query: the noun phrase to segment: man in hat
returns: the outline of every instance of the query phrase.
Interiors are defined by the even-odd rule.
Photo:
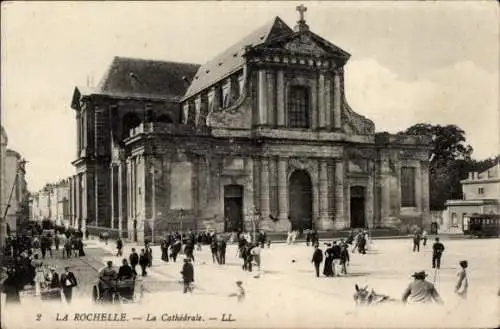
[[[409,301],[412,303],[425,303],[434,302],[440,304],[444,303],[443,302],[433,284],[426,280],[427,275],[424,271],[413,273],[414,280],[415,281],[411,282],[403,294],[402,300],[405,304]]]
[[[445,248],[443,244],[438,240],[440,239],[436,237],[435,240],[435,244],[434,242],[433,246],[432,267],[435,268],[440,269],[441,259],[443,251],[444,253]]]
[[[182,274],[184,286],[183,293],[192,292],[192,290],[191,283],[194,282],[194,269],[191,260],[187,255],[184,259],[184,262],[182,270],[180,273]]]
[[[77,286],[77,282],[76,278],[73,273],[73,272],[70,271],[70,267],[68,266],[64,266],[65,272],[61,275],[60,280],[60,284],[65,298],[67,303],[71,303],[72,297],[72,289]]]
[[[56,288],[60,287],[59,278],[59,276],[54,267],[50,267],[50,272],[47,277],[47,281],[49,282],[49,288],[53,289]]]
[[[461,268],[457,274],[457,283],[455,287],[455,293],[461,297],[465,299],[467,297],[468,285],[468,279],[466,271],[466,269],[468,266],[468,262],[465,260],[459,262],[459,264]]]

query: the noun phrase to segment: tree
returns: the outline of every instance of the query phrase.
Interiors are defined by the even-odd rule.
[[[419,123],[397,134],[412,135],[419,135],[428,136],[432,141],[432,153],[430,165],[430,206],[431,210],[441,210],[445,209],[446,201],[450,199],[462,199],[462,194],[460,180],[467,178],[468,173],[473,166],[473,161],[471,157],[473,149],[470,145],[466,143],[465,131],[455,125],[448,125],[444,126]]]

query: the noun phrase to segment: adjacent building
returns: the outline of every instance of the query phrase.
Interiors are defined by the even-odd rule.
[[[375,132],[374,123],[353,110],[348,103],[345,90],[344,73],[350,54],[311,31],[302,15],[294,29],[277,17],[203,65],[115,57],[98,88],[91,90],[76,86],[71,104],[76,116],[77,141],[75,162],[76,175],[70,178],[70,215],[76,227],[115,230],[132,240],[174,229],[214,229],[218,231],[250,230],[257,219],[259,227],[272,231],[313,228],[320,230],[337,230],[361,227],[394,227],[403,224],[426,224],[430,223],[429,204],[429,140],[421,136],[395,135]]]
[[[19,153],[13,150],[6,149],[4,161],[4,184],[4,200],[2,212],[2,217],[6,213],[5,220],[12,233],[16,231],[18,225],[29,220],[29,195],[25,178],[25,162]]]
[[[55,224],[61,226],[69,226],[71,218],[70,217],[69,207],[70,203],[69,188],[69,179],[65,179],[55,183],[47,184],[39,191],[33,194],[31,198],[32,199],[31,203],[32,207],[31,212],[32,219],[36,221],[49,220]]]
[[[6,153],[7,149],[8,139],[7,135],[3,126],[0,126],[0,248],[3,248],[7,232],[6,222],[4,218],[4,214],[7,203],[6,197],[7,193],[6,188]]]
[[[463,194],[463,200],[448,200],[446,204],[447,208],[443,213],[442,220],[440,227],[440,232],[463,233],[463,223],[467,216],[475,213],[482,214],[500,214],[500,162],[494,166],[480,173],[474,172],[469,173],[468,178],[461,181]]]

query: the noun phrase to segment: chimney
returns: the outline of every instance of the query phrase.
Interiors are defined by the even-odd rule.
[[[478,172],[474,172],[474,179],[477,180],[479,179],[479,176]]]
[[[468,180],[473,180],[473,172],[469,172],[468,175]]]

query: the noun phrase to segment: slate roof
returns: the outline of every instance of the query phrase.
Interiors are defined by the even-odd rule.
[[[118,97],[134,97],[157,98],[179,100],[185,93],[188,87],[188,83],[193,77],[200,65],[194,64],[130,58],[120,57],[115,57],[96,90],[95,93]],[[184,76],[188,81],[184,81]]]
[[[292,34],[293,30],[277,16],[272,21],[259,28],[243,39],[199,68],[195,76],[184,97],[185,100],[220,80],[228,76],[241,68],[245,62],[243,55],[246,46],[256,46],[281,36]]]

